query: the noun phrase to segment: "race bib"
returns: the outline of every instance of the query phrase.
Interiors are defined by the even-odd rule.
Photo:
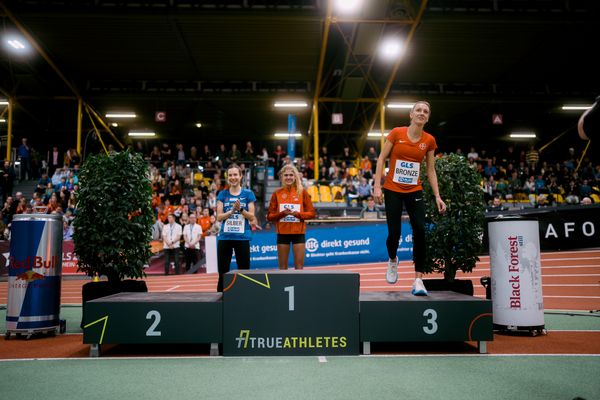
[[[418,183],[420,171],[420,163],[411,161],[397,160],[395,166],[394,170],[393,181],[397,183],[411,185],[417,185]]]
[[[223,229],[223,233],[238,234],[244,234],[245,230],[245,218],[240,214],[232,214],[225,222]]]
[[[287,209],[292,210],[290,211],[300,212],[300,205],[298,204],[280,204],[279,211],[283,211]],[[297,218],[292,215],[289,215],[280,220],[282,222],[291,222],[295,223],[302,222]]]

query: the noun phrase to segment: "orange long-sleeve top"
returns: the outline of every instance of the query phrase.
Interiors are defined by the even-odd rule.
[[[304,189],[299,196],[295,187],[288,188],[282,187],[273,193],[269,204],[269,208],[267,218],[270,221],[275,222],[277,233],[282,234],[304,234],[306,231],[306,220],[314,218],[316,214],[309,195]],[[298,217],[291,215],[286,215],[282,210],[289,209],[298,212]]]

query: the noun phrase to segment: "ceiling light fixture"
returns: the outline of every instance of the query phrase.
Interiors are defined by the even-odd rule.
[[[401,56],[404,50],[404,43],[398,38],[387,38],[380,44],[379,51],[383,59],[390,61],[394,61]]]
[[[21,50],[25,49],[25,45],[18,40],[16,39],[10,39],[6,41],[10,46],[14,48],[14,49]]]
[[[382,134],[381,131],[370,131],[372,132],[368,132],[367,137],[370,138],[377,138],[386,137],[389,133],[389,131],[387,131]]]
[[[392,109],[412,109],[415,103],[387,103],[389,104],[385,107],[387,108]]]
[[[274,107],[279,108],[303,108],[308,107],[308,103],[304,101],[277,101],[274,103]]]
[[[363,0],[335,0],[335,9],[338,13],[348,15],[354,14],[358,12],[363,4]]]
[[[0,105],[9,105],[9,102],[8,101],[4,99],[0,99]]]
[[[202,127],[202,123],[198,122],[194,125],[198,128],[201,128]]]
[[[137,116],[135,113],[131,112],[112,112],[105,114],[106,119],[107,118],[136,118]]]
[[[301,133],[288,133],[278,132],[274,134],[275,137],[282,138],[288,138],[291,136],[296,137],[300,137],[302,136]]]
[[[156,133],[151,131],[130,131],[128,134],[128,136],[133,137],[152,137],[156,136]]]
[[[512,138],[536,138],[536,134],[533,132],[514,132],[510,134],[511,139]]]
[[[0,119],[0,123],[5,123],[6,121],[6,119],[2,118]]]
[[[118,123],[114,122],[110,124],[112,125],[110,126],[114,127],[118,127],[120,125]]]
[[[563,110],[587,110],[591,108],[593,106],[589,105],[564,105],[560,108]]]

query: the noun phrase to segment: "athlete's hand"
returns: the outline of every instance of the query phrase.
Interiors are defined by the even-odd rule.
[[[442,199],[439,196],[435,198],[437,207],[439,213],[444,214],[446,210],[446,205]]]
[[[382,191],[380,187],[375,187],[373,191],[373,196],[376,203],[381,204],[382,204]]]

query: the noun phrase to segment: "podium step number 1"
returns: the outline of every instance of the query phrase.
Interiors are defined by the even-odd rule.
[[[342,271],[278,271],[261,271],[251,270],[230,272],[225,275],[223,299],[224,315],[223,344],[224,356],[275,355],[359,355],[359,274]]]

